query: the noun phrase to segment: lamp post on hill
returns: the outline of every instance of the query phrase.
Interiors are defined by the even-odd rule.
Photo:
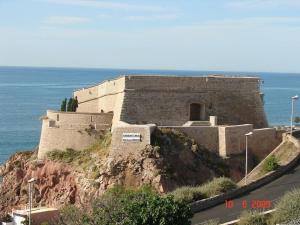
[[[32,203],[32,186],[35,181],[37,180],[33,178],[32,177],[29,181],[28,179],[29,191],[29,216],[28,214],[29,225],[31,225],[31,219]]]
[[[290,127],[291,125],[290,130],[291,135],[292,137],[293,129],[293,119],[294,115],[293,117],[294,111],[294,102],[299,99],[298,95],[296,95],[291,98],[292,100],[292,107],[291,114]]]
[[[246,154],[245,169],[245,185],[247,185],[247,181],[248,169],[248,137],[252,135],[253,133],[254,132],[250,132],[245,134],[246,142]]]

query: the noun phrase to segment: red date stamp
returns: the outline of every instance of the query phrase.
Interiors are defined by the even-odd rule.
[[[225,203],[225,208],[230,209],[234,208],[235,207],[240,207],[244,209],[268,209],[272,208],[272,201],[270,200],[250,200],[252,201],[246,200],[242,200],[242,202],[236,203],[232,200],[226,200]]]

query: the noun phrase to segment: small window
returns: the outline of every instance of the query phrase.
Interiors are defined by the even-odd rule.
[[[49,127],[55,127],[55,121],[54,120],[50,120],[49,123]]]
[[[90,120],[90,122],[93,122],[93,117],[91,115]]]
[[[59,121],[59,114],[57,114],[57,121]]]

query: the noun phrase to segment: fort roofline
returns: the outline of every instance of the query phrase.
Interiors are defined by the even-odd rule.
[[[74,92],[77,92],[86,89],[88,89],[99,86],[107,82],[115,81],[121,79],[121,78],[132,77],[132,76],[137,77],[153,78],[157,77],[170,78],[197,78],[202,79],[207,78],[226,79],[252,79],[260,81],[261,79],[260,77],[254,76],[246,75],[248,76],[242,75],[238,75],[240,74],[234,75],[228,75],[216,74],[204,75],[194,76],[174,75],[167,75],[151,74],[147,75],[139,74],[131,74],[133,75],[127,74],[129,75],[121,75],[115,78],[109,79],[104,80],[94,85],[88,86],[81,88],[74,89]]]
[[[97,113],[93,112],[67,112],[63,111],[51,110],[47,110],[47,114],[48,112],[50,113],[65,114],[72,114],[81,115],[79,114],[86,115],[95,115],[110,114],[114,114],[111,112],[106,112],[108,113],[101,112]]]

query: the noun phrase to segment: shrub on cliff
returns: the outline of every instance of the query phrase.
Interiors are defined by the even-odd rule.
[[[228,177],[230,175],[229,166],[225,163],[224,159],[215,153],[210,151],[204,147],[197,144],[194,139],[192,139],[182,132],[176,129],[168,128],[157,128],[152,132],[151,137],[151,142],[153,146],[159,146],[161,155],[167,158],[171,158],[170,156],[174,155],[178,155],[182,152],[186,150],[191,151],[195,161],[198,161],[194,168],[189,168],[189,170],[199,168],[199,164],[202,164],[207,167],[214,171],[218,176],[224,176]]]
[[[172,192],[170,194],[174,196],[175,200],[180,201],[186,202],[188,203],[193,201],[211,197],[227,192],[227,191],[235,189],[237,187],[235,183],[230,179],[225,177],[218,177],[220,178],[215,178],[211,181],[199,186],[191,187],[183,187],[179,188]]]
[[[190,225],[190,219],[192,216],[190,209],[187,205],[175,201],[172,196],[161,197],[160,195],[152,191],[148,188],[143,188],[136,191],[128,190],[119,187],[110,190],[100,198],[95,200],[92,204],[91,209],[87,212],[86,208],[82,209],[79,209],[73,206],[66,207],[62,211],[60,225],[74,225],[80,224],[91,225],[95,224],[108,225]]]
[[[14,222],[13,221],[12,217],[8,214],[4,214],[6,215],[1,218],[0,217],[0,221],[8,223],[10,222]]]
[[[73,161],[74,159],[80,155],[80,152],[78,151],[76,151],[70,148],[67,148],[66,151],[55,150],[47,153],[47,157],[51,160],[55,161],[59,161],[69,163]]]
[[[268,158],[266,160],[263,165],[263,170],[266,172],[270,172],[275,170],[279,168],[278,159],[273,155]]]

